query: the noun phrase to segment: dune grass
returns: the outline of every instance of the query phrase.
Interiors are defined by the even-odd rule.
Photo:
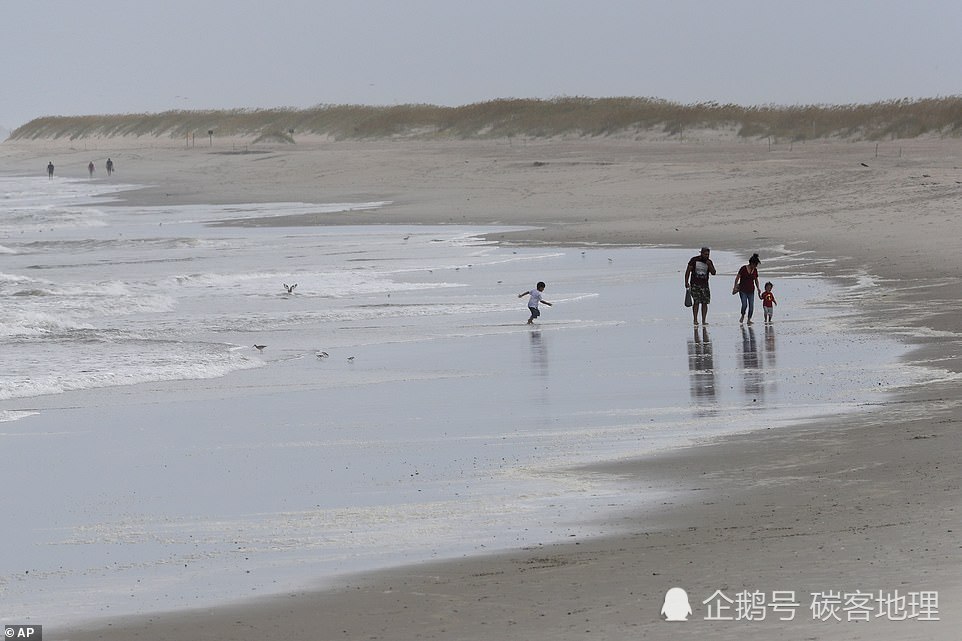
[[[306,109],[277,108],[271,109],[200,111],[169,111],[161,113],[76,116],[47,116],[30,121],[9,134],[11,140],[60,139],[72,140],[96,137],[133,136],[181,138],[192,135],[205,136],[210,129],[215,136],[248,137],[263,141],[296,142],[298,134],[320,135],[336,139],[369,139],[401,137],[474,139],[478,138],[637,135],[644,132],[683,137],[686,131],[697,129],[731,130],[744,139],[771,137],[784,141],[832,138],[875,140],[917,137],[928,134],[957,137],[962,131],[962,97],[903,99],[855,105],[747,106],[714,103],[680,104],[653,98],[601,98],[569,97],[548,100],[528,99],[501,99],[455,107],[415,104],[390,106],[324,105]]]

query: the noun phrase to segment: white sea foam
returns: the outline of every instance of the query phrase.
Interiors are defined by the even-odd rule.
[[[59,361],[51,359],[48,363],[56,369],[61,365],[61,370],[50,374],[31,373],[30,377],[8,373],[0,381],[0,400],[55,394],[69,391],[170,380],[218,378],[235,371],[263,366],[263,362],[249,358],[225,347],[218,352],[210,349],[210,345],[174,344],[153,345],[146,341],[129,342],[124,345],[108,342],[91,341],[84,344],[64,349]],[[91,349],[110,349],[111,357],[107,359],[90,355]]]
[[[357,203],[333,203],[323,204],[288,202],[224,205],[185,205],[169,207],[114,207],[114,213],[149,219],[153,225],[161,222],[178,225],[197,223],[206,223],[230,220],[247,220],[257,218],[270,218],[355,211],[362,212],[377,209],[389,204],[388,200]]]
[[[27,410],[0,410],[0,423],[5,422],[14,421],[31,416],[39,415],[39,411]],[[5,434],[0,433],[0,436],[5,436]]]

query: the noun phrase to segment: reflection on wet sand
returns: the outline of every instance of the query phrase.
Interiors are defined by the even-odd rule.
[[[776,346],[774,326],[768,322],[765,326],[765,354],[764,358],[766,369],[775,370],[776,366]]]
[[[741,340],[738,355],[739,367],[743,370],[744,378],[744,392],[754,402],[762,400],[764,392],[763,378],[754,330],[752,326],[742,325],[741,330]]]
[[[707,328],[703,326],[699,328],[694,326],[692,338],[688,340],[688,356],[690,375],[690,389],[693,400],[701,406],[715,404],[716,396],[716,387],[713,352]]]
[[[547,349],[540,330],[535,330],[530,333],[531,360],[534,367],[534,371],[539,377],[546,378],[548,375],[548,356]]]
[[[548,349],[541,330],[532,330],[530,334],[530,354],[535,392],[533,394],[531,400],[539,409],[535,413],[534,424],[543,429],[548,429],[555,417],[550,401],[549,386],[549,372]]]

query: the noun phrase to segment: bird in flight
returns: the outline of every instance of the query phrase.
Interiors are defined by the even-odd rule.
[[[289,285],[285,283],[283,285],[288,294],[293,293],[293,290],[297,287],[297,283],[296,283]]]

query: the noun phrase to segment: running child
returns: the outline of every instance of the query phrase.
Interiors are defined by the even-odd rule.
[[[544,282],[538,282],[535,289],[525,292],[520,293],[517,297],[522,298],[529,295],[528,305],[530,316],[527,322],[529,324],[533,324],[534,320],[540,316],[539,303],[543,303],[551,307],[553,304],[543,299],[543,292],[546,286]]]
[[[773,282],[766,282],[764,286],[764,291],[759,293],[759,296],[763,302],[764,322],[768,323],[772,322],[773,310],[773,306],[777,304],[773,292]]]

